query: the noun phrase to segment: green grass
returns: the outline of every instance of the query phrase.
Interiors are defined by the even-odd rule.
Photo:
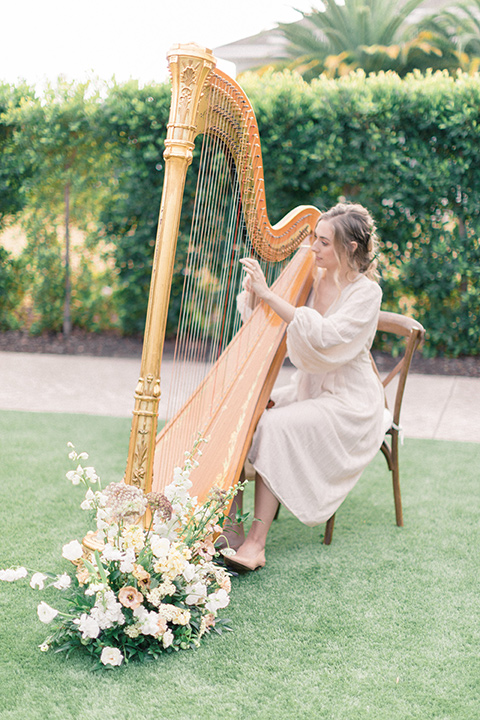
[[[479,712],[480,643],[478,573],[480,444],[408,440],[401,452],[405,528],[395,527],[390,481],[382,455],[377,457],[338,513],[332,546],[324,547],[319,540],[324,528],[306,528],[283,509],[269,536],[266,569],[233,580],[231,605],[224,614],[231,619],[234,633],[209,637],[199,650],[179,653],[148,665],[131,665],[101,675],[90,672],[90,661],[78,654],[67,660],[62,656],[37,651],[49,630],[38,621],[35,610],[40,599],[58,605],[58,591],[33,592],[25,581],[0,585],[0,720],[124,720],[141,717],[156,720],[272,719],[381,720],[476,720]],[[1,463],[0,474],[0,568],[19,563],[40,570],[64,571],[69,564],[60,558],[62,545],[85,532],[85,516],[78,508],[83,492],[64,479],[69,466],[65,445],[70,439],[78,450],[87,450],[104,484],[121,477],[125,463],[130,421],[84,416],[0,412]],[[251,507],[252,489],[247,489],[247,501]]]

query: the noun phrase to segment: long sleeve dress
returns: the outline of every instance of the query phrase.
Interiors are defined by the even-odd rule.
[[[383,387],[372,366],[369,354],[376,330],[382,294],[379,285],[361,274],[355,281],[344,288],[337,299],[323,315],[310,306],[296,308],[293,321],[287,327],[287,352],[297,371],[289,385],[273,391],[274,407],[264,412],[256,429],[249,454],[249,460],[278,500],[306,525],[316,525],[326,521],[337,509],[358,480],[362,472],[379,450],[385,434],[385,403]]]

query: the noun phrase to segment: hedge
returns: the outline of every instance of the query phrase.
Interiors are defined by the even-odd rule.
[[[480,276],[479,218],[480,208],[480,77],[461,74],[453,78],[442,72],[424,75],[414,74],[402,79],[391,73],[368,76],[360,72],[338,80],[318,79],[307,84],[297,75],[285,72],[260,76],[250,73],[240,79],[255,108],[261,135],[269,216],[274,223],[295,205],[312,203],[325,210],[342,198],[363,203],[376,219],[381,242],[379,256],[386,309],[411,313],[427,327],[426,354],[479,354]],[[170,100],[169,85],[154,85],[140,88],[134,82],[110,87],[95,122],[101,122],[106,144],[114,152],[112,192],[100,211],[97,234],[113,244],[117,278],[116,304],[123,333],[139,333],[143,328],[163,176],[163,144]],[[173,332],[177,317],[187,236],[183,225],[173,289],[174,299],[168,328]],[[189,172],[185,203],[191,206],[194,190],[194,172]]]

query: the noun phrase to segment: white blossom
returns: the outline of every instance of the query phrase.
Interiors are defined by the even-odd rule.
[[[57,578],[53,585],[56,589],[63,590],[68,588],[71,584],[71,580],[70,576],[66,573],[62,573],[64,574],[57,576]]]
[[[66,559],[74,562],[82,557],[83,553],[83,549],[81,544],[76,540],[74,540],[69,543],[63,546],[62,551],[62,556]]]
[[[136,559],[135,550],[132,548],[128,548],[122,555],[122,559],[121,559],[119,568],[121,572],[125,573],[129,573],[133,572],[134,568],[134,564]]]
[[[41,622],[47,624],[51,622],[57,615],[58,611],[50,606],[46,603],[42,601],[37,608],[37,613],[39,618]]]
[[[89,481],[93,484],[95,484],[99,478],[97,474],[96,473],[95,468],[91,466],[84,468],[84,473]]]
[[[28,576],[28,571],[23,567],[16,568],[18,569],[12,568],[7,569],[3,570],[0,570],[0,580],[9,582],[13,582],[24,577]]]
[[[172,633],[171,629],[167,629],[163,635],[162,639],[162,643],[164,648],[168,648],[173,642],[174,638],[173,631]]]
[[[47,576],[42,573],[38,572],[33,574],[31,579],[30,582],[30,586],[35,589],[36,588],[40,589],[40,590],[44,589],[45,580],[47,579]]]
[[[104,548],[101,557],[102,560],[108,562],[117,561],[122,558],[122,551],[108,543]]]
[[[123,656],[118,648],[108,647],[104,647],[101,654],[100,658],[101,662],[105,665],[120,666],[123,661]]]
[[[191,583],[193,580],[196,574],[196,566],[190,563],[187,563],[182,573],[182,574],[184,578],[187,583]]]
[[[166,538],[162,538],[157,535],[152,535],[150,541],[151,548],[154,555],[158,558],[163,558],[167,556],[170,549],[170,541]]]
[[[189,605],[196,605],[201,604],[205,602],[207,598],[207,588],[206,584],[199,582],[193,584],[186,587],[187,596],[185,602]]]
[[[100,633],[100,627],[96,619],[89,614],[83,613],[79,619],[74,620],[74,623],[78,625],[79,630],[82,634],[82,639],[93,638],[97,638]]]
[[[228,593],[223,589],[219,589],[214,593],[209,596],[208,600],[205,605],[205,607],[210,613],[216,614],[217,610],[225,607],[229,604],[230,600]]]

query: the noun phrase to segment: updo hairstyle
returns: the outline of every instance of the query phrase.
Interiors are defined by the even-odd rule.
[[[347,203],[339,203],[321,215],[321,219],[330,222],[334,229],[334,248],[337,256],[345,255],[349,267],[352,271],[362,273],[373,280],[378,279],[376,253],[378,242],[374,220],[368,211],[361,204]],[[357,247],[353,251],[351,242],[357,242]]]

